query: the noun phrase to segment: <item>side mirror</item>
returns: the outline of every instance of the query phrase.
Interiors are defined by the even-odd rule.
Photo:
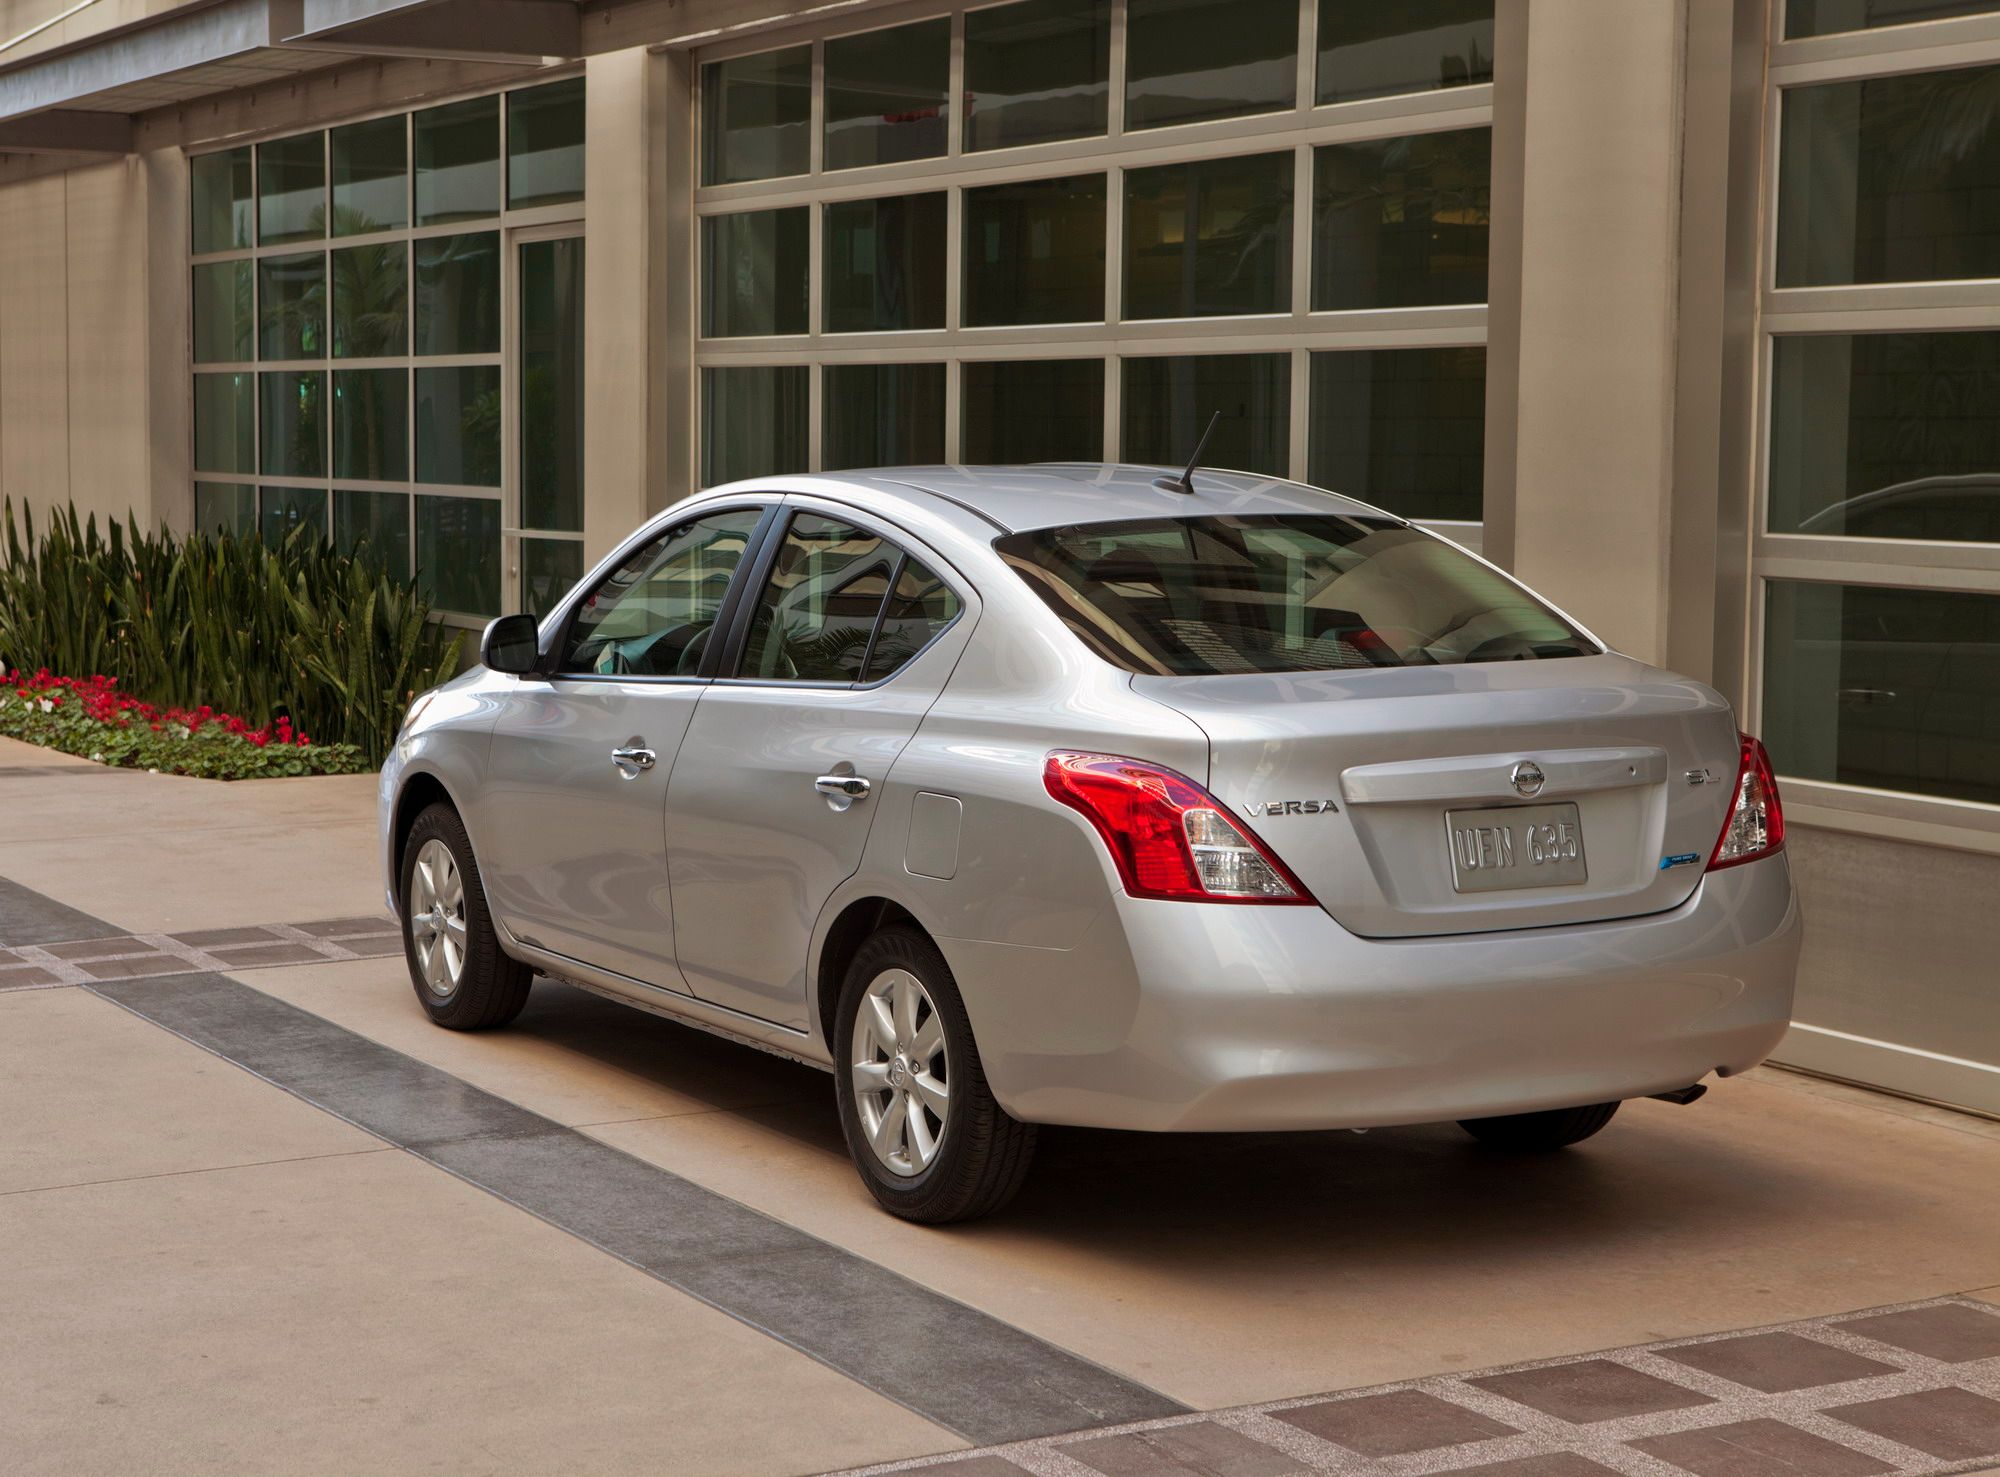
[[[497,618],[488,624],[482,636],[480,654],[482,663],[493,671],[517,675],[531,675],[537,670],[540,658],[538,625],[534,617],[526,614],[514,614]]]

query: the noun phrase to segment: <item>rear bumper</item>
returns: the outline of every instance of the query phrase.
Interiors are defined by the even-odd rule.
[[[989,1083],[1007,1110],[1024,1120],[1129,1129],[1229,1131],[1377,1126],[1495,1115],[1642,1096],[1755,1066],[1781,1038],[1789,1022],[1802,927],[1784,856],[1709,874],[1686,903],[1670,912],[1612,923],[1421,939],[1361,940],[1316,908],[1199,906],[1115,897],[1076,949],[1060,951],[942,939],[968,1005]]]

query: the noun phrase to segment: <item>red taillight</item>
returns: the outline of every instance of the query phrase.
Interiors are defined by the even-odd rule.
[[[1712,871],[1774,854],[1784,847],[1784,822],[1778,788],[1767,753],[1759,740],[1746,734],[1740,736],[1740,762],[1730,809],[1708,865]]]
[[[1088,818],[1109,847],[1126,892],[1140,898],[1233,903],[1312,904],[1305,887],[1216,800],[1199,785],[1172,770],[1124,757],[1056,750],[1046,759],[1044,778],[1049,795]]]

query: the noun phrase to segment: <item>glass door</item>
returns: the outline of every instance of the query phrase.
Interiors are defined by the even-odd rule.
[[[553,607],[583,575],[583,452],[584,240],[574,225],[515,233],[515,336],[513,473],[517,490],[518,526],[511,530],[514,608],[539,615]]]

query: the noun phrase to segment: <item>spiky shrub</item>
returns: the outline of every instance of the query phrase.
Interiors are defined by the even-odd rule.
[[[40,537],[26,508],[18,522],[10,499],[4,504],[4,563],[0,563],[0,657],[15,667],[76,676],[113,675],[122,691],[161,706],[209,705],[259,725],[284,717],[322,743],[353,744],[375,764],[384,758],[412,698],[458,670],[463,635],[445,632],[412,582],[390,576],[365,547],[350,555],[337,552],[306,527],[272,547],[258,539],[143,531],[134,520],[99,525],[70,507],[56,514]]]

